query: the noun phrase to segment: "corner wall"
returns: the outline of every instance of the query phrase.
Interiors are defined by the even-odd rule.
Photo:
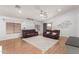
[[[52,20],[45,21],[45,23],[52,23],[52,30],[57,29],[61,30],[60,31],[60,35],[63,36],[67,36],[65,37],[72,36],[77,36],[77,13],[75,9],[70,11],[69,11],[61,15],[57,16],[56,17],[51,19]],[[70,21],[71,23],[71,25],[61,28],[58,27],[58,25],[64,23],[62,22],[67,22],[65,21]]]
[[[27,20],[26,18],[26,20],[22,19],[19,19],[10,17],[0,16],[0,40],[4,40],[9,39],[17,38],[22,36],[22,32],[18,33],[8,34],[6,34],[6,22],[19,23],[21,24],[21,30],[25,29],[23,28],[25,27],[27,29],[35,29],[35,25],[37,24],[41,25],[41,23],[36,21]]]

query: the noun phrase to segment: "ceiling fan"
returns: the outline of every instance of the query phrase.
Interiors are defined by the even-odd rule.
[[[36,7],[35,5],[35,9],[39,10],[40,12],[40,14],[39,15],[41,20],[44,20],[48,18],[48,12],[44,11],[38,4]]]

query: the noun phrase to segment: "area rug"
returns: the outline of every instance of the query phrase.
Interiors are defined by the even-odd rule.
[[[25,38],[23,40],[31,44],[39,49],[43,51],[47,51],[47,50],[55,45],[59,40],[52,39],[41,36],[33,36],[35,37]]]

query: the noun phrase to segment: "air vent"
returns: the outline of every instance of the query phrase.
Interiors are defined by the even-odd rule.
[[[19,9],[22,7],[18,5],[14,6]]]
[[[35,19],[29,18],[25,18],[29,20],[33,20]]]

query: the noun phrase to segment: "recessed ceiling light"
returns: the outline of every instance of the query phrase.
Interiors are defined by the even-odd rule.
[[[17,8],[19,14],[21,14],[22,13],[21,8],[21,6],[17,5],[14,7]]]
[[[62,9],[57,9],[58,12],[62,11]]]
[[[21,10],[17,10],[19,11],[17,12],[21,14],[23,12]]]

